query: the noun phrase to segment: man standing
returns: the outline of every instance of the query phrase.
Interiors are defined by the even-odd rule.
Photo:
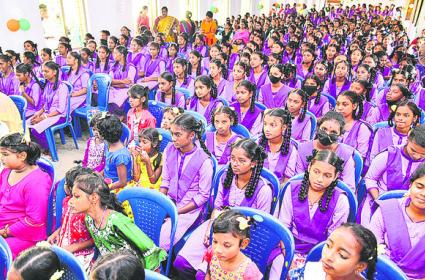
[[[154,24],[154,32],[157,33],[161,33],[165,34],[167,43],[168,42],[176,42],[176,36],[178,31],[177,29],[179,25],[179,24],[178,20],[174,17],[170,16],[168,16],[168,8],[164,6],[161,10],[162,13],[161,16],[157,17]]]

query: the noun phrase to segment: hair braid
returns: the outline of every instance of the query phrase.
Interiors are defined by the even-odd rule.
[[[328,187],[325,192],[322,196],[319,201],[319,208],[322,213],[327,211],[329,204],[330,201],[334,192],[334,190],[337,184],[337,179],[335,179]],[[323,206],[323,200],[326,199],[325,204],[325,206]]]
[[[172,85],[172,93],[171,104],[173,105],[177,105],[176,102],[176,88],[175,90],[176,84],[176,80],[173,76]],[[163,100],[162,102],[164,102]]]
[[[229,189],[232,183],[234,175],[231,165],[232,164],[229,164],[226,175],[223,185],[223,186],[225,189]]]
[[[363,114],[364,108],[363,102],[361,98],[358,98],[358,106],[357,115],[354,116],[355,121],[356,120],[360,120]]]
[[[309,187],[309,173],[308,169],[307,169],[304,174],[303,181],[302,179],[301,187],[299,191],[298,196],[299,201],[304,201],[307,199]]]
[[[265,153],[262,147],[258,146],[256,151],[257,163],[253,171],[247,187],[245,191],[245,195],[247,198],[251,198],[254,194],[260,178],[261,172],[262,171],[265,157]]]
[[[284,139],[280,148],[281,154],[283,155],[287,155],[289,152],[290,144],[291,140],[292,126],[292,122],[290,114],[286,111],[287,113],[284,120],[287,127],[286,129],[283,137]]]

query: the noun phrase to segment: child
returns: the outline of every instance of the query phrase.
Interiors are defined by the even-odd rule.
[[[64,188],[67,195],[62,203],[63,212],[61,219],[61,226],[56,231],[52,233],[47,240],[49,243],[54,244],[72,253],[80,262],[84,267],[86,271],[89,269],[94,253],[93,241],[87,228],[85,222],[85,213],[80,213],[74,214],[68,203],[72,196],[72,187],[73,189],[75,179],[79,176],[93,173],[89,168],[83,168],[78,166],[71,169],[66,173],[65,180],[65,184]]]
[[[367,100],[376,104],[379,104],[380,102],[376,85],[374,85],[374,80],[377,74],[375,69],[366,64],[362,64],[357,68],[356,75],[356,79],[365,81],[369,83],[368,88],[368,96]]]
[[[198,51],[201,55],[203,57],[207,57],[208,53],[208,46],[206,46],[205,37],[203,34],[197,33],[196,33],[194,37],[194,43],[193,41],[192,49]]]
[[[325,82],[324,87],[322,92],[327,94],[335,98],[342,92],[349,89],[350,85],[349,76],[350,71],[350,67],[348,63],[344,60],[340,61],[340,62],[335,64],[334,68],[334,72],[332,76]]]
[[[308,75],[304,81],[302,86],[302,90],[307,93],[308,99],[308,104],[307,109],[317,117],[315,118],[320,118],[330,110],[331,106],[327,97],[321,94],[321,82],[318,76],[311,74],[313,75]]]
[[[159,55],[160,48],[159,44],[155,42],[151,42],[149,46],[149,55],[145,56],[144,58],[140,60],[139,69],[139,77],[143,77],[136,82],[151,89],[155,88],[158,84],[158,78],[162,72],[163,74],[165,70],[165,63]]]
[[[267,68],[262,65],[266,65],[266,56],[261,52],[257,51],[252,54],[250,58],[250,62],[251,69],[250,74],[248,78],[249,81],[255,84],[257,88],[260,88],[265,84],[271,83],[270,82],[268,78],[268,73]]]
[[[87,48],[83,48],[80,50],[81,62],[81,67],[87,71],[89,72],[93,71],[94,65],[92,59],[93,54],[91,50]],[[96,54],[95,52],[94,54]]]
[[[68,53],[72,51],[72,48],[70,44],[65,42],[59,42],[58,47],[58,55],[56,55],[55,60],[56,63],[61,67],[67,65],[66,59],[68,54]]]
[[[219,167],[223,166],[229,162],[230,158],[231,147],[233,143],[240,139],[240,136],[236,134],[231,130],[231,126],[236,125],[238,121],[238,117],[235,111],[231,107],[223,106],[215,109],[211,119],[211,124],[216,130],[215,132],[207,131],[205,134],[206,137],[205,142],[208,149],[211,153],[217,159]]]
[[[325,240],[334,229],[346,222],[349,214],[349,204],[348,199],[345,193],[336,187],[338,177],[343,168],[344,162],[334,152],[327,150],[315,152],[308,159],[309,163],[302,180],[298,180],[292,181],[287,189],[286,189],[280,209],[276,208],[275,215],[283,224],[290,229],[294,236],[295,242],[295,256],[291,266],[293,268],[299,268],[304,264],[307,253],[318,243]],[[280,276],[283,259],[283,255],[279,254],[272,264],[270,275],[270,279],[280,279]]]
[[[363,103],[363,113],[360,119],[372,125],[378,123],[380,119],[380,113],[379,109],[371,100],[370,96],[371,84],[365,80],[355,79],[351,84],[349,90],[355,92],[359,96]]]
[[[330,68],[328,63],[324,60],[319,60],[318,62],[317,60],[314,66],[313,74],[317,76],[321,82],[320,81],[321,88],[322,90],[323,86],[329,77]]]
[[[167,146],[164,152],[164,161],[160,191],[175,201],[178,213],[178,224],[175,236],[174,243],[178,242],[189,228],[197,225],[201,219],[203,208],[209,197],[213,173],[213,169],[210,152],[208,151],[202,138],[204,129],[201,121],[197,121],[192,115],[185,113],[176,118],[171,126],[171,134],[173,138],[173,144]],[[160,242],[161,247],[167,250],[174,245],[170,243],[170,231],[171,223],[168,218],[161,229]],[[196,139],[201,147],[199,147],[195,144]]]
[[[400,102],[406,100],[412,99],[413,96],[409,89],[402,84],[398,83],[399,84],[393,84],[390,88],[388,92],[386,92],[385,99],[384,103],[378,104],[378,106],[380,110],[380,121],[387,121],[393,109],[392,105],[396,105]]]
[[[170,42],[167,48],[167,52],[165,58],[164,58],[166,65],[165,70],[169,72],[173,72],[173,65],[174,61],[178,58],[177,53],[177,47],[176,43],[172,42]]]
[[[302,90],[294,89],[289,92],[288,97],[286,101],[285,109],[288,110],[292,117],[292,124],[291,137],[296,140],[301,142],[306,141],[311,139],[311,123],[312,121],[310,115],[307,115],[308,97],[307,93]]]
[[[174,73],[174,75],[176,83],[176,87],[180,88],[184,88],[188,90],[189,90],[191,97],[194,93],[194,83],[195,79],[190,75],[188,75],[188,62],[184,59],[179,57],[174,60],[173,65],[173,70],[170,72]]]
[[[15,92],[17,94],[19,94],[24,97],[27,101],[27,107],[25,115],[26,118],[29,118],[42,108],[43,104],[42,105],[43,91],[43,86],[32,70],[30,65],[24,64],[19,64],[15,70],[16,74],[16,78],[19,83],[19,85]]]
[[[155,100],[165,103],[172,106],[176,106],[183,109],[185,108],[185,95],[180,92],[176,91],[175,86],[176,88],[176,81],[171,73],[167,72],[163,72],[159,77],[158,82],[159,80],[159,89],[155,96]]]
[[[215,84],[209,76],[203,75],[196,78],[195,83],[195,95],[190,98],[189,105],[189,110],[194,111],[204,116],[209,124],[211,123],[211,119],[212,113],[216,108],[223,106],[223,102],[219,99],[217,99],[217,89]]]
[[[87,87],[90,76],[86,69],[82,68],[82,64],[81,55],[77,52],[73,51],[68,53],[66,61],[68,66],[70,66],[68,73],[63,73],[62,80],[67,81],[73,86],[73,91],[71,94],[70,105],[71,109],[71,113],[76,109],[85,104],[87,91]]]
[[[0,92],[1,92],[7,95],[11,95],[15,94],[15,90],[19,85],[14,73],[11,60],[9,56],[4,54],[0,54]]]
[[[101,117],[97,126],[100,135],[107,143],[104,177],[109,179],[112,181],[109,186],[112,190],[124,188],[131,179],[132,163],[130,153],[120,140],[122,132],[122,124],[116,116],[107,114]]]
[[[188,34],[184,33],[180,33],[177,38],[178,50],[178,54],[179,52],[180,56],[184,57],[184,59],[188,59],[189,58],[189,54],[191,51],[191,47],[189,43],[188,42]]]
[[[93,68],[94,73],[103,73],[108,74],[111,65],[110,64],[110,58],[111,52],[107,46],[105,46],[101,45],[98,50],[98,54],[97,57],[96,62]]]
[[[306,47],[302,52],[302,62],[299,64],[297,64],[297,76],[303,78],[304,80],[307,76],[312,74],[314,65],[314,62],[316,58],[316,54],[315,54],[314,50],[309,47]]]
[[[260,88],[258,99],[258,102],[263,104],[269,109],[281,107],[286,103],[287,95],[293,89],[282,83],[283,68],[283,64],[277,64],[270,67],[269,75],[268,78],[271,83],[267,83]]]
[[[94,136],[88,139],[83,161],[81,166],[89,168],[96,172],[102,172],[105,167],[105,152],[106,146],[104,140],[100,135],[98,128],[99,121],[100,121],[103,115],[102,113],[98,113],[91,119],[89,124],[93,132]]]
[[[217,96],[219,96],[223,93],[225,85],[227,81],[227,71],[226,67],[221,61],[217,59],[213,59],[209,64],[210,73],[210,77],[213,81],[215,84],[217,88]]]
[[[188,69],[188,73],[192,78],[196,79],[198,76],[203,75],[207,75],[207,71],[204,67],[203,69],[201,61],[202,60],[202,56],[198,51],[194,50],[192,50],[189,55],[189,62]]]
[[[421,164],[412,175],[410,179],[410,187],[407,195],[403,198],[378,201],[379,208],[372,218],[370,228],[375,235],[379,244],[384,246],[386,256],[390,258],[410,279],[425,279],[425,247],[424,243],[425,229],[425,205],[424,203],[425,191],[424,187],[425,183],[425,164]]]
[[[341,140],[342,143],[349,145],[359,151],[362,156],[364,160],[368,158],[370,145],[371,136],[373,132],[373,130],[369,124],[364,122],[360,120],[363,112],[363,103],[359,96],[355,92],[351,91],[344,91],[338,96],[335,110],[340,113],[344,118],[345,123],[343,136]]]
[[[161,141],[161,136],[155,128],[145,128],[140,131],[139,135],[138,144],[132,152],[133,168],[133,178],[137,185],[142,187],[159,190],[161,184],[162,162],[162,153],[158,151]]]
[[[166,107],[163,111],[163,117],[161,123],[161,128],[169,131],[172,123],[176,117],[184,113],[184,111],[182,108],[178,107],[168,106],[170,107]]]
[[[140,259],[135,255],[131,252],[127,250],[122,250],[113,253],[109,253],[101,257],[94,265],[91,271],[90,275],[90,279],[95,280],[106,280],[104,279],[113,280],[145,280],[145,273],[144,266]]]
[[[161,262],[165,260],[167,256],[165,251],[155,246],[152,240],[148,237],[127,217],[122,213],[123,209],[117,200],[115,194],[111,193],[108,187],[104,182],[102,176],[95,174],[79,176],[75,182],[72,191],[72,197],[69,203],[74,213],[84,213],[86,225],[101,255],[104,255],[110,252],[115,252],[124,249],[129,250],[141,260],[145,264],[145,268],[151,270],[157,270]]]
[[[23,134],[17,133],[6,135],[0,139],[0,144],[1,162],[4,167],[0,174],[0,206],[1,210],[0,221],[0,234],[7,242],[11,250],[14,260],[21,251],[35,245],[37,241],[45,240],[46,234],[47,205],[49,194],[52,184],[52,180],[48,174],[44,172],[37,166],[36,162],[40,157],[40,147],[33,142],[26,142]]]
[[[127,56],[127,61],[132,64],[136,66],[139,66],[140,62],[143,57],[143,55],[141,51],[143,47],[143,41],[137,38],[133,38],[130,44],[130,51]]]
[[[283,83],[292,88],[302,89],[301,88],[301,82],[296,76],[296,65],[291,63],[286,63],[285,65],[284,63],[284,68],[282,77]]]
[[[223,91],[222,95],[220,96],[229,102],[232,102],[236,100],[236,96],[235,95],[236,89],[239,85],[246,77],[249,73],[249,66],[246,64],[242,62],[236,62],[234,66],[232,73],[233,81],[228,80]]]
[[[129,103],[131,108],[127,114],[127,125],[130,130],[129,147],[134,147],[138,135],[141,130],[148,127],[155,128],[156,126],[156,120],[154,116],[149,112],[148,107],[148,100],[149,88],[136,84],[131,87],[128,92],[129,99]]]
[[[344,223],[330,234],[323,248],[320,262],[307,262],[304,268],[294,270],[290,272],[291,280],[312,279],[364,279],[362,273],[367,269],[366,279],[371,280],[376,279],[375,274],[377,258],[377,242],[375,237],[371,231],[360,225],[352,223]]]
[[[262,146],[267,153],[267,158],[264,163],[264,167],[266,167],[276,175],[281,183],[287,180],[294,171],[289,171],[287,164],[290,158],[296,156],[297,152],[294,152],[296,148],[291,141],[291,130],[292,122],[290,113],[288,111],[278,108],[267,110],[266,109],[263,120],[263,129],[261,137],[259,141],[259,145]]]
[[[236,101],[229,106],[234,108],[238,115],[238,122],[245,126],[250,132],[253,136],[260,134],[262,129],[262,110],[258,108],[255,104],[256,86],[252,83],[246,80],[242,80],[238,85],[236,89]],[[238,68],[238,63],[235,66],[236,71]]]

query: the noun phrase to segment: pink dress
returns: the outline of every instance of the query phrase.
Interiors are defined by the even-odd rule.
[[[103,142],[100,144],[96,144],[95,139],[96,138],[92,137],[88,139],[86,148],[84,158],[82,163],[83,167],[86,167],[98,172],[100,172],[104,169],[105,165],[105,143]]]

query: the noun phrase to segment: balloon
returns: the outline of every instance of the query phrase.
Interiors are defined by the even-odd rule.
[[[21,18],[19,21],[19,23],[21,30],[25,31],[29,30],[31,26],[29,21],[27,19]]]
[[[264,6],[261,2],[258,6],[258,9],[261,10],[265,7]]]
[[[19,21],[15,19],[11,19],[7,21],[7,26],[10,31],[15,32],[19,30],[20,26]]]

